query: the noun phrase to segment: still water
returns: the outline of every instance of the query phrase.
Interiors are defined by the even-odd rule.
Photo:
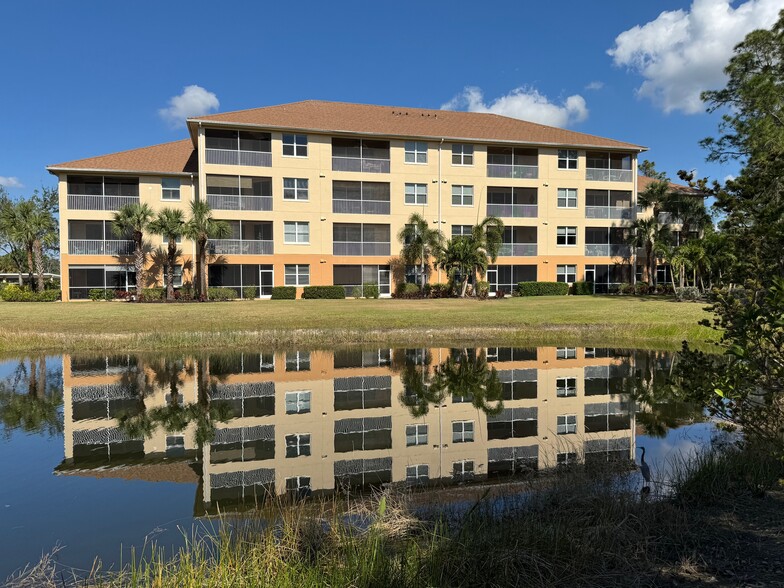
[[[127,562],[131,546],[181,544],[185,534],[215,525],[214,514],[251,512],[272,495],[303,500],[331,494],[357,494],[374,487],[394,485],[419,493],[437,493],[444,485],[508,484],[564,465],[613,461],[638,462],[643,445],[654,470],[682,452],[691,452],[712,442],[712,428],[698,408],[674,402],[665,391],[674,356],[662,352],[590,348],[355,349],[186,355],[70,355],[0,360],[0,580],[60,544],[59,563],[78,569],[89,569],[97,556],[106,568]]]

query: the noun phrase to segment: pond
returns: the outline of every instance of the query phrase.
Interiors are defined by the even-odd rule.
[[[713,429],[699,408],[675,402],[665,392],[674,357],[666,352],[572,347],[498,348],[347,349],[155,355],[67,355],[0,360],[0,554],[0,580],[59,544],[58,562],[69,567],[88,570],[97,556],[105,569],[128,561],[131,549],[156,541],[163,546],[179,546],[195,526],[215,526],[217,513],[249,513],[273,496],[306,501],[337,493],[356,496],[374,487],[391,485],[434,497],[445,486],[470,487],[485,484],[510,484],[560,467],[614,461],[639,463],[642,446],[654,472],[675,456],[714,442]]]

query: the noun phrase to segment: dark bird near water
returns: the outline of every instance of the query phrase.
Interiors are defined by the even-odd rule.
[[[650,476],[650,469],[649,465],[645,462],[645,457],[646,447],[639,447],[642,451],[640,463],[640,471],[645,482],[649,484],[651,479]]]

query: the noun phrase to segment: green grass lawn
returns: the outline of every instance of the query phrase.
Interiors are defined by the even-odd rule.
[[[408,345],[419,344],[511,344],[613,346],[677,348],[683,340],[703,345],[717,338],[715,332],[696,323],[708,315],[700,303],[682,303],[654,298],[569,296],[516,298],[483,301],[451,299],[425,300],[325,300],[257,301],[199,304],[141,304],[110,302],[60,303],[0,303],[0,322],[3,326],[0,351],[147,350],[234,346],[251,347],[280,346],[320,346],[351,343]]]

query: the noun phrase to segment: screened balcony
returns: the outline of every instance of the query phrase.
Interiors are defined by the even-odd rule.
[[[632,155],[627,153],[614,153],[589,151],[586,155],[586,180],[595,181],[632,182],[633,178],[632,165]]]
[[[367,140],[340,138],[332,138],[332,171],[340,171],[374,173],[390,173],[390,147],[388,141]]]
[[[104,210],[115,211],[128,204],[139,203],[139,179],[131,177],[85,176],[75,176],[69,175],[67,179],[68,188],[67,199],[67,208],[71,210]]]
[[[123,256],[133,254],[135,247],[133,240],[126,237],[118,237],[113,233],[111,221],[87,221],[69,220],[68,225],[68,254],[73,255],[100,255]]]
[[[270,255],[274,254],[273,239],[273,223],[269,221],[227,221],[231,229],[231,236],[226,239],[216,239],[208,242],[208,252],[212,255]]]
[[[272,189],[272,180],[268,177],[234,176],[217,175],[206,175],[206,189],[207,201],[211,208],[218,210],[257,211],[271,211],[273,206]]]
[[[272,162],[271,151],[271,133],[215,129],[206,129],[205,134],[206,146],[205,156],[207,164],[252,166],[261,167],[270,167]]]
[[[499,256],[533,256],[537,255],[537,227],[504,227],[503,242],[499,251]]]
[[[538,214],[538,197],[537,188],[487,187],[487,216],[491,216],[513,218],[536,218]]]
[[[534,179],[538,178],[538,150],[506,147],[488,147],[487,158],[487,176],[497,178]]]
[[[629,257],[631,253],[631,248],[626,244],[627,230],[619,227],[586,227],[585,232],[585,256],[614,257]]]
[[[390,225],[374,224],[364,224],[334,223],[333,228],[333,255],[348,256],[389,256],[391,251],[390,236]]]
[[[390,183],[376,182],[333,181],[333,191],[332,195],[333,205],[333,213],[346,214],[390,214]]]
[[[599,190],[587,189],[586,195],[585,218],[632,220],[636,217],[636,213],[635,209],[632,205],[632,191],[604,190]]]

